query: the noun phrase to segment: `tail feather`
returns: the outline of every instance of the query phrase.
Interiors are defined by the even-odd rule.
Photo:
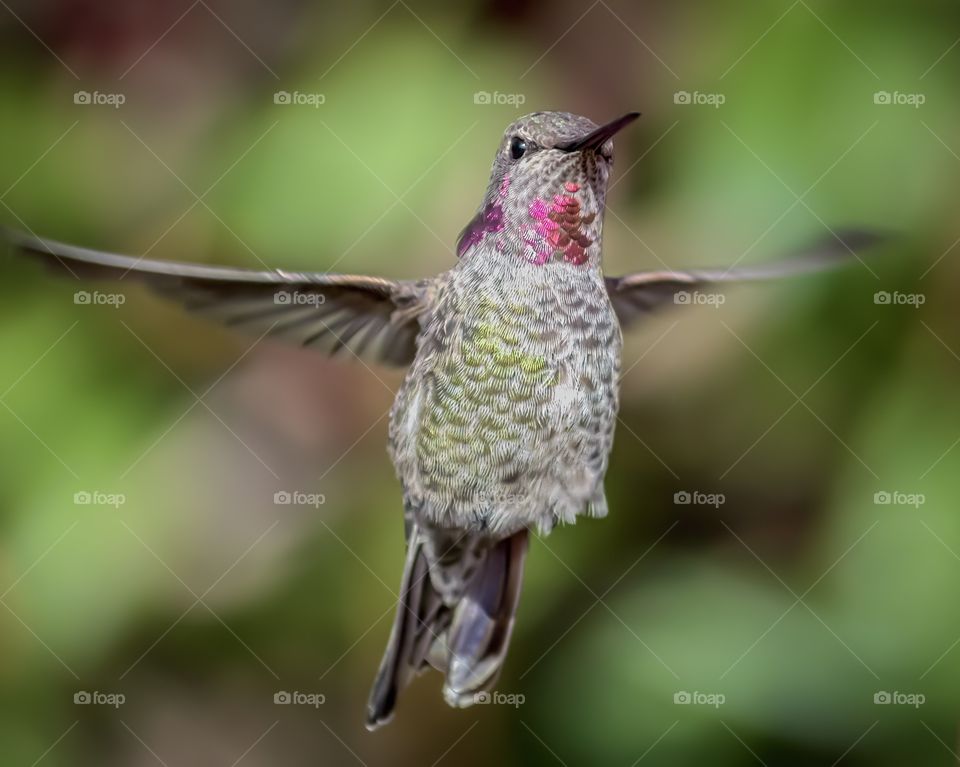
[[[439,619],[444,610],[442,601],[430,582],[429,568],[418,531],[414,526],[410,536],[396,616],[385,653],[372,689],[367,709],[367,728],[373,729],[388,722],[392,716],[398,693],[410,680],[414,672],[421,670],[433,640],[433,626],[441,624]]]
[[[461,536],[443,551],[438,551],[437,535],[414,525],[409,538],[407,557],[395,622],[367,707],[367,727],[373,729],[390,720],[399,692],[415,675],[430,665],[445,673],[444,697],[451,706],[465,707],[475,702],[477,693],[490,689],[495,682],[506,655],[519,599],[528,535],[525,530],[499,542],[473,536]]]
[[[478,693],[489,690],[496,682],[505,659],[513,629],[522,584],[523,570],[528,542],[528,533],[524,531],[498,543],[489,553],[456,608],[449,633],[449,657],[443,693],[448,704],[458,707],[466,707],[476,702]]]

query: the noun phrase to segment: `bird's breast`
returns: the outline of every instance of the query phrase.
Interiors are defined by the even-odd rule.
[[[429,350],[429,364],[424,366],[430,389],[418,406],[421,441],[437,447],[482,442],[489,453],[527,439],[530,434],[559,428],[572,417],[588,417],[597,401],[610,396],[619,364],[620,334],[603,285],[589,279],[574,266],[569,266],[568,283],[533,279],[526,275],[488,285],[478,284],[461,291],[443,316],[435,320],[444,338]]]

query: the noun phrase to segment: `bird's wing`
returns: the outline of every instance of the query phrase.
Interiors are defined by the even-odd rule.
[[[686,300],[692,293],[720,283],[774,279],[820,271],[834,267],[855,258],[857,253],[885,239],[881,234],[864,231],[845,231],[832,236],[817,246],[776,263],[724,269],[640,272],[616,277],[606,277],[606,284],[614,309],[623,328],[627,328],[638,318],[667,304],[685,304],[694,302]]]
[[[87,249],[6,230],[1,234],[21,252],[43,261],[50,268],[75,278],[142,282],[156,292],[179,302],[189,310],[218,321],[230,327],[258,335],[270,335],[334,353],[345,348],[389,365],[405,365],[413,360],[420,315],[429,301],[430,281],[393,281],[373,277],[307,272],[261,271],[135,258]]]

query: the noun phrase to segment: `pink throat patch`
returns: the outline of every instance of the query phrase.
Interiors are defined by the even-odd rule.
[[[531,248],[528,257],[533,264],[542,265],[552,258],[580,266],[588,260],[586,250],[593,241],[583,230],[584,226],[593,223],[596,214],[582,215],[580,203],[573,195],[581,188],[575,182],[566,182],[564,186],[566,194],[557,194],[548,202],[538,197],[530,205],[529,213],[534,222],[524,235],[524,241]]]

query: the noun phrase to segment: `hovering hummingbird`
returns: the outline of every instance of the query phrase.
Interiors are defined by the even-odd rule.
[[[612,136],[640,116],[634,112],[599,127],[587,118],[564,112],[536,112],[512,122],[499,143],[483,202],[458,239],[456,264],[436,277],[405,281],[337,274],[247,270],[125,257],[9,232],[15,246],[78,278],[136,279],[192,309],[239,329],[286,338],[304,346],[348,351],[409,369],[390,413],[389,451],[402,487],[407,554],[395,621],[368,704],[367,725],[372,729],[390,720],[400,690],[418,673],[432,666],[444,674],[443,696],[450,706],[468,707],[494,686],[504,662],[515,621],[530,530],[546,535],[557,523],[572,523],[580,515],[603,517],[608,511],[603,484],[617,420],[622,331],[643,315],[687,292],[720,282],[773,278],[826,268],[877,239],[867,232],[849,232],[779,265],[734,270],[654,271],[605,278],[601,263],[603,212],[613,160]]]

